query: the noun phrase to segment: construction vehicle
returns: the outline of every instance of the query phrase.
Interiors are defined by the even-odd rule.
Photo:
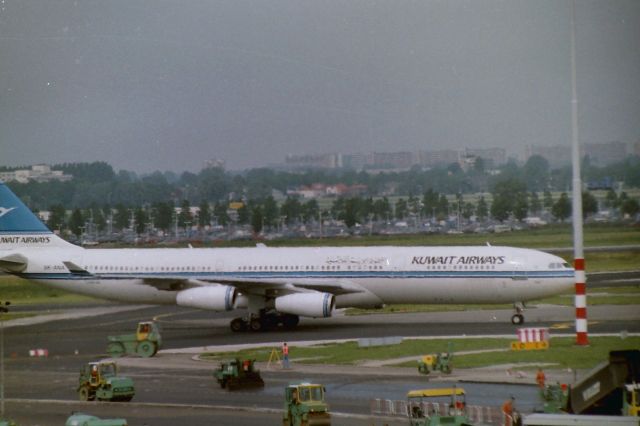
[[[447,388],[414,390],[407,393],[407,404],[409,417],[411,426],[433,426],[442,425],[463,426],[472,424],[467,412],[464,388],[455,387],[451,388]]]
[[[291,384],[285,388],[285,396],[283,420],[283,426],[329,426],[331,422],[328,405],[325,401],[325,390],[323,386],[318,384],[304,383],[299,383],[295,384]]]
[[[101,419],[97,417],[90,415],[82,413],[74,413],[66,420],[65,426],[127,426],[127,421],[121,418],[109,419]]]
[[[231,360],[221,362],[218,369],[214,371],[214,375],[221,387],[230,390],[242,389],[258,387],[264,387],[264,383],[259,371],[255,366],[255,360],[235,358]]]
[[[418,369],[419,373],[427,375],[433,371],[440,371],[445,374],[451,374],[453,366],[452,361],[453,359],[452,344],[448,343],[448,352],[431,354],[423,356],[421,360],[418,361]]]
[[[133,398],[135,391],[133,380],[130,377],[118,376],[117,365],[113,362],[90,362],[82,367],[79,378],[79,384],[77,390],[80,401],[90,401],[94,400],[109,401],[129,401]]]
[[[544,412],[549,413],[590,414],[595,415],[639,416],[640,408],[640,350],[625,350],[621,351],[610,351],[609,360],[598,365],[580,381],[573,385],[563,387],[556,385],[547,386],[542,392],[542,396],[545,403]]]
[[[140,322],[137,327],[136,333],[116,336],[108,336],[109,343],[107,347],[107,352],[111,358],[117,358],[125,355],[138,355],[142,357],[151,357],[155,355],[160,348],[162,343],[161,335],[158,325],[154,322]]]

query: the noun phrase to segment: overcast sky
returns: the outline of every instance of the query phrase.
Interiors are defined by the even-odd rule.
[[[286,154],[415,150],[474,147],[503,147],[517,155],[526,144],[571,145],[569,1],[423,0],[416,1],[184,0],[0,0],[0,165],[14,165],[105,160],[115,167],[144,173],[155,170],[198,171],[207,158],[221,158],[231,170],[280,162]],[[640,0],[578,0],[577,5],[577,54],[580,142],[630,141],[640,141]]]

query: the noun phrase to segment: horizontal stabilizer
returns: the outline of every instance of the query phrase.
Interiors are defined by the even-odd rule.
[[[70,272],[75,275],[87,276],[91,276],[92,274],[88,271],[72,262],[68,261],[64,261],[63,263]]]
[[[24,271],[27,267],[28,262],[27,258],[20,254],[15,253],[5,257],[0,258],[0,270],[4,271],[8,273],[19,273]]]

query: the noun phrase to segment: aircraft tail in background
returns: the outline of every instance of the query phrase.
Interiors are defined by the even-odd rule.
[[[37,247],[74,246],[57,236],[10,190],[6,184],[0,182],[0,250],[7,250],[24,247]]]

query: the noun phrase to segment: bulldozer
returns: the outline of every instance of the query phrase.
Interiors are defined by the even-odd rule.
[[[221,362],[217,370],[213,373],[221,388],[229,390],[244,389],[249,388],[264,387],[264,382],[259,371],[255,366],[255,360],[235,358],[231,360]]]
[[[117,365],[113,362],[90,362],[82,367],[80,372],[78,388],[77,387],[78,396],[81,401],[91,401],[95,400],[106,401],[130,401],[135,394],[134,382],[130,377],[118,376]]]
[[[330,426],[331,422],[328,405],[325,401],[325,390],[323,386],[318,384],[304,383],[299,383],[295,384],[291,384],[285,388],[285,395],[283,421],[283,426]]]
[[[155,355],[160,348],[162,343],[161,335],[158,325],[152,321],[148,321],[139,323],[135,334],[131,334],[115,336],[108,336],[109,342],[107,348],[107,352],[111,358],[117,358],[126,355],[137,355],[143,357],[151,357]]]

